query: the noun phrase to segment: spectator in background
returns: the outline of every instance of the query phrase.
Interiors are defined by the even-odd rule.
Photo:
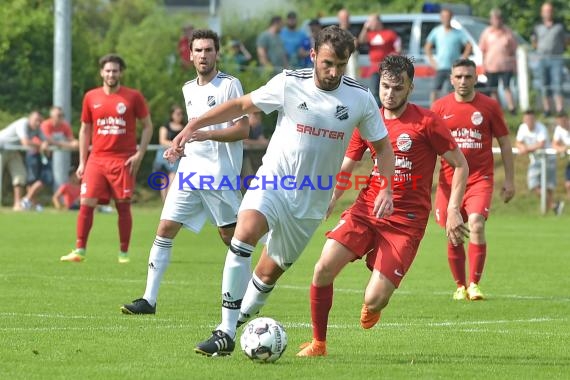
[[[275,16],[271,18],[268,29],[267,29],[259,34],[256,40],[258,60],[262,67],[272,68],[275,74],[284,69],[289,67],[287,56],[283,42],[280,36],[283,22],[281,16]]]
[[[556,117],[556,126],[554,131],[553,140],[553,148],[557,150],[560,155],[565,156],[568,149],[570,149],[570,121],[567,114],[564,112],[559,112]],[[568,161],[565,171],[565,187],[568,201],[570,199],[570,161]],[[559,206],[560,210],[558,211],[561,212],[564,207],[564,202],[561,202]]]
[[[46,137],[41,130],[42,117],[38,112],[34,112],[28,124],[27,133],[27,138],[24,143],[28,148],[25,158],[27,177],[27,191],[21,202],[22,208],[26,210],[34,209],[41,212],[43,208],[37,199],[37,196],[44,186],[52,187],[53,181],[53,173],[51,165],[51,152],[49,149],[49,143]]]
[[[350,14],[347,8],[343,7],[338,11],[337,15],[338,21],[338,25],[340,29],[345,30],[351,33],[354,37],[354,43],[356,48],[358,47],[358,43],[357,36],[355,36],[351,29],[350,18]],[[358,79],[358,72],[359,68],[358,63],[358,49],[355,49],[354,53],[350,57],[346,68],[345,75],[354,79]]]
[[[295,69],[304,67],[305,58],[309,56],[310,49],[305,48],[306,44],[304,44],[308,37],[301,30],[297,30],[297,14],[294,12],[289,12],[287,15],[285,27],[280,30],[280,36],[284,46],[287,55],[287,59],[289,64],[289,68]]]
[[[316,35],[319,33],[322,27],[318,19],[311,19],[308,25],[312,34],[306,38],[303,43],[304,49],[310,52],[311,48],[314,48]],[[304,67],[309,68],[313,68],[313,62],[311,62],[310,54],[305,57],[304,63]]]
[[[26,184],[27,174],[21,152],[17,151],[4,151],[2,154],[2,161],[3,169],[7,167],[12,180],[13,192],[13,211],[19,211],[23,210],[21,204],[23,196],[23,189]],[[32,123],[41,123],[41,116],[38,112],[34,111],[27,117],[23,117],[13,122],[0,131],[0,148],[9,145],[27,145],[28,139],[28,125]]]
[[[178,49],[179,57],[181,61],[182,65],[185,70],[191,70],[194,66],[191,57],[189,43],[191,39],[194,28],[193,24],[186,24],[182,29],[182,34],[179,39],[178,44]]]
[[[53,174],[54,190],[67,181],[67,174],[69,171],[70,162],[71,158],[69,150],[77,150],[79,144],[78,140],[74,137],[70,124],[64,118],[64,113],[62,108],[58,106],[52,106],[50,110],[50,117],[42,122],[40,127],[50,146],[54,146],[60,149],[68,150],[69,151],[56,151],[52,153],[52,168]]]
[[[80,190],[81,190],[79,177],[75,173],[75,169],[71,169],[69,173],[68,181],[60,185],[52,197],[52,202],[55,209],[60,210],[66,209],[67,210],[78,210],[80,202]]]
[[[379,106],[381,105],[379,97],[379,84],[380,80],[379,69],[380,64],[385,57],[392,54],[399,54],[401,51],[401,40],[397,33],[389,29],[384,29],[379,14],[372,14],[364,24],[362,29],[358,37],[358,44],[368,44],[369,48],[371,79],[370,89]],[[363,77],[368,77],[370,73],[366,73]]]
[[[502,83],[508,110],[512,115],[516,114],[516,110],[510,85],[511,78],[514,76],[516,68],[516,59],[517,41],[511,29],[504,25],[501,11],[495,7],[490,13],[490,25],[482,33],[479,40],[479,46],[483,55],[483,64],[487,78],[487,86],[489,89],[491,97],[498,101],[498,89],[499,79]]]
[[[168,121],[159,127],[159,143],[162,147],[157,150],[153,164],[153,171],[167,173],[169,178],[169,185],[173,182],[175,176],[178,168],[179,161],[170,164],[163,156],[165,150],[170,147],[170,145],[175,136],[185,127],[184,118],[184,111],[179,105],[173,105],[170,110],[170,116]],[[168,186],[161,190],[161,197],[164,202],[169,188]]]
[[[565,29],[564,24],[554,22],[553,15],[554,11],[552,3],[546,1],[541,8],[541,13],[542,23],[535,26],[531,39],[532,44],[536,51],[540,57],[539,65],[541,80],[542,101],[544,114],[548,117],[551,115],[551,107],[550,102],[551,94],[554,94],[554,100],[556,112],[561,112],[564,107],[564,100],[562,94],[562,85],[564,61],[563,54],[570,40]]]
[[[527,181],[528,189],[534,192],[539,196],[541,192],[541,154],[537,153],[538,150],[546,149],[550,147],[549,136],[548,131],[546,126],[535,119],[535,114],[533,110],[526,110],[523,116],[523,123],[519,125],[516,137],[516,145],[520,154],[528,154],[530,160],[527,172]],[[558,208],[553,201],[553,191],[556,186],[556,157],[549,154],[546,158],[546,212],[552,210],[558,214]]]
[[[468,58],[472,48],[465,33],[461,30],[456,29],[451,26],[451,20],[453,15],[451,10],[443,8],[440,13],[441,24],[433,29],[428,35],[424,48],[431,66],[436,70],[436,74],[430,98],[431,104],[437,99],[439,91],[445,86],[446,90],[450,77],[452,64],[459,58]],[[432,51],[435,46],[435,55]]]
[[[252,59],[252,55],[251,54],[240,40],[235,39],[230,41],[230,55],[232,59],[233,63],[237,65],[240,71],[243,71],[244,69]]]
[[[269,140],[265,137],[264,132],[265,127],[262,122],[262,116],[261,112],[253,112],[248,115],[250,129],[248,138],[244,140],[244,157],[241,174],[243,178],[255,174],[262,163],[262,159],[269,143]]]

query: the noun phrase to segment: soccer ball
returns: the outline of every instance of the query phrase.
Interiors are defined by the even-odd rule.
[[[284,352],[287,346],[287,336],[285,331],[281,324],[271,318],[265,317],[260,317],[249,322],[245,327],[240,339],[241,347],[247,357],[254,361],[261,362],[274,362],[280,358]]]

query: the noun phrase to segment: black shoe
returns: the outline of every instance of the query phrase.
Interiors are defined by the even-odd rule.
[[[154,306],[150,305],[145,299],[141,298],[135,300],[130,304],[126,304],[121,307],[121,312],[124,314],[130,314],[128,315],[137,314],[156,314],[156,305]]]
[[[195,352],[209,357],[212,356],[224,356],[229,355],[233,352],[235,347],[235,343],[233,339],[225,333],[219,330],[215,330],[210,338],[205,341],[198,344],[194,349]]]

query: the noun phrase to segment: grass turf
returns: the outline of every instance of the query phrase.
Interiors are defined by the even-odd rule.
[[[117,264],[118,242],[115,214],[97,214],[90,238],[87,261],[79,264],[58,262],[73,245],[76,214],[49,212],[41,214],[0,211],[2,246],[0,278],[0,379],[85,378],[220,379],[355,378],[566,378],[570,372],[570,301],[568,216],[552,217],[494,214],[487,226],[489,252],[482,288],[489,300],[478,302],[453,302],[451,296],[454,286],[447,264],[443,231],[430,222],[415,263],[383,314],[380,325],[366,332],[359,327],[359,314],[364,287],[369,275],[362,262],[349,265],[335,283],[335,299],[330,318],[328,358],[295,358],[298,345],[311,337],[308,291],[313,267],[324,241],[323,232],[337,221],[337,216],[322,226],[301,258],[281,280],[261,314],[281,320],[289,335],[289,346],[283,358],[273,365],[253,364],[237,350],[230,358],[206,358],[193,353],[194,345],[208,336],[220,319],[220,287],[225,248],[210,225],[198,236],[183,230],[175,241],[173,259],[161,288],[156,316],[127,316],[120,314],[119,306],[141,296],[144,290],[148,252],[153,240],[159,213],[158,209],[135,208],[130,265]]]

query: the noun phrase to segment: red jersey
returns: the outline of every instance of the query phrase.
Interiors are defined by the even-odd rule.
[[[63,198],[66,208],[71,208],[76,202],[80,196],[80,189],[81,189],[79,184],[73,184],[68,182],[61,185],[58,191]]]
[[[42,122],[40,127],[43,134],[47,137],[55,141],[67,141],[73,139],[73,135],[71,127],[67,121],[62,121],[56,126],[51,119],[47,119]]]
[[[137,120],[146,117],[149,113],[145,100],[141,93],[136,90],[121,86],[117,92],[107,95],[101,87],[89,91],[84,95],[81,121],[92,126],[92,155],[100,157],[121,158],[127,158],[135,153],[137,148],[137,141],[136,130]]]
[[[510,134],[505,123],[502,111],[497,101],[485,95],[477,93],[471,102],[458,102],[455,98],[453,92],[437,100],[432,106],[432,110],[443,118],[446,126],[450,129],[452,134],[467,160],[469,167],[469,176],[467,186],[482,179],[493,179],[494,165],[492,150],[492,137],[501,137]],[[442,161],[439,181],[450,184],[453,176],[453,167]]]
[[[408,104],[407,108],[398,119],[384,120],[395,156],[395,176],[393,180],[393,194],[394,212],[388,219],[399,223],[408,224],[413,220],[418,228],[423,228],[427,223],[431,207],[431,191],[437,156],[454,149],[458,146],[440,118],[432,112],[414,104]],[[361,192],[356,202],[364,202],[368,210],[368,215],[371,215],[375,199],[379,192],[378,170],[376,164],[366,187]],[[345,155],[356,161],[360,161],[366,149],[370,149],[372,159],[375,160],[376,154],[371,144],[360,136],[357,128],[351,139]]]
[[[400,38],[397,33],[392,30],[386,29],[378,31],[367,31],[367,39],[369,46],[369,58],[372,63],[379,63],[387,56],[395,53],[399,50]]]

